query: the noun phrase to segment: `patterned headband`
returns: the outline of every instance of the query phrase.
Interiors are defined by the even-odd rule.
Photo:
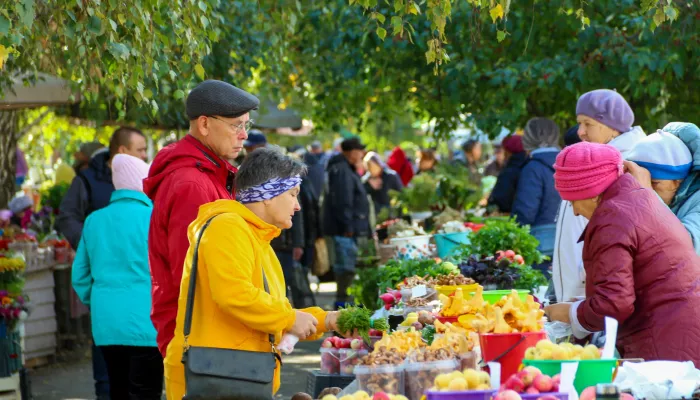
[[[274,198],[299,185],[302,181],[301,176],[298,175],[286,178],[274,178],[261,184],[237,192],[237,199],[240,203],[245,204],[264,201]]]

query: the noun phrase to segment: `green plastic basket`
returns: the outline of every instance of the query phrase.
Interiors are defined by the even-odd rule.
[[[539,360],[523,359],[523,365],[537,367],[544,375],[553,376],[561,372],[562,363],[578,362],[579,363],[574,382],[574,386],[579,394],[588,387],[600,384],[612,383],[613,379],[618,363],[618,359],[582,360],[578,361],[570,360],[565,361],[557,360]]]
[[[489,290],[483,292],[483,296],[484,300],[493,305],[497,303],[502,297],[510,294],[512,290]],[[527,297],[530,292],[529,290],[517,290],[519,297],[523,302],[527,300]],[[470,299],[474,295],[474,291],[470,293]]]

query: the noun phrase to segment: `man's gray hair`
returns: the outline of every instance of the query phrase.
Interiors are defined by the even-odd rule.
[[[304,176],[308,170],[304,163],[284,154],[278,150],[271,148],[258,148],[246,156],[236,175],[236,190],[238,191],[247,189],[251,187],[259,185],[275,178],[289,178],[297,175]]]
[[[525,127],[522,142],[525,150],[532,151],[539,148],[552,147],[559,147],[560,132],[559,128],[555,122],[546,118],[533,118],[528,121]]]

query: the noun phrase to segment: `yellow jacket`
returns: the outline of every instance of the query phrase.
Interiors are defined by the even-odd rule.
[[[280,264],[269,242],[280,234],[280,229],[263,221],[242,204],[232,200],[220,200],[201,206],[197,217],[188,228],[190,247],[186,256],[180,290],[175,336],[168,346],[165,367],[166,378],[176,383],[184,383],[184,369],[181,361],[183,346],[183,332],[185,311],[194,245],[201,228],[211,217],[216,215],[203,235],[200,245],[197,281],[192,326],[188,342],[192,346],[221,348],[265,352],[271,351],[268,334],[275,334],[275,343],[279,343],[282,334],[293,326],[297,314],[286,297],[286,285]],[[315,316],[318,320],[317,335],[307,340],[317,340],[326,331],[325,322],[326,312],[317,307],[302,310]],[[275,371],[274,392],[280,387],[280,365]],[[262,275],[263,269],[268,282],[270,294],[265,293]]]

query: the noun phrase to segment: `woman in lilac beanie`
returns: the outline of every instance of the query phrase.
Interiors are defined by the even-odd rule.
[[[693,361],[697,368],[700,364],[700,317],[700,258],[696,255],[689,236],[680,222],[652,191],[641,187],[631,175],[623,173],[622,154],[612,146],[583,142],[565,148],[555,160],[555,186],[563,199],[571,202],[575,213],[590,220],[582,236],[584,268],[586,273],[585,300],[548,306],[545,311],[551,320],[570,323],[575,336],[581,338],[605,328],[605,317],[615,318],[619,323],[617,347],[624,358],[641,358],[649,360]]]

